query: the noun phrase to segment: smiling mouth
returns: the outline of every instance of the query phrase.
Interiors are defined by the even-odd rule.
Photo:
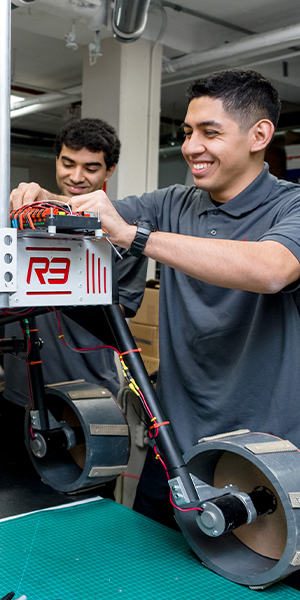
[[[192,164],[192,170],[200,172],[205,170],[213,163],[204,162],[200,163],[196,163]]]
[[[69,184],[66,184],[69,191],[70,191],[74,194],[81,194],[86,192],[88,188],[84,187],[77,186]]]

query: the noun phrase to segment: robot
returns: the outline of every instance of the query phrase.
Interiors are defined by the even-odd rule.
[[[108,390],[81,380],[44,387],[41,364],[41,344],[36,327],[35,316],[58,308],[79,324],[91,331],[119,354],[127,384],[138,395],[148,419],[149,434],[154,444],[154,449],[166,470],[170,488],[170,500],[174,506],[177,521],[186,539],[197,556],[208,568],[231,581],[260,590],[300,568],[300,452],[291,442],[265,434],[246,431],[231,432],[201,441],[182,456],[167,416],[163,412],[132,336],[118,304],[108,236],[102,230],[99,216],[72,214],[67,206],[53,204],[25,207],[9,215],[8,210],[9,184],[7,161],[9,153],[10,34],[10,0],[4,0],[2,10],[0,45],[1,100],[0,125],[2,133],[0,143],[0,251],[0,325],[21,320],[22,335],[18,338],[0,340],[0,351],[20,354],[27,362],[30,376],[31,400],[25,419],[25,441],[31,460],[43,480],[57,490],[67,492],[85,489],[113,479],[125,469],[129,456],[129,429],[125,416]]]

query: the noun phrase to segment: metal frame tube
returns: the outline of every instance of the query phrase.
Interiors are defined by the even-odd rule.
[[[39,411],[41,425],[41,429],[45,431],[49,429],[48,411],[47,410],[45,398],[45,390],[42,367],[39,343],[38,332],[36,325],[36,321],[34,317],[30,317],[28,320],[28,326],[30,338],[30,351],[26,362],[28,366],[29,371],[33,405],[32,409]],[[25,329],[26,325],[24,320],[21,321],[23,329]]]
[[[10,183],[10,98],[11,76],[11,4],[10,0],[2,0],[1,5],[0,34],[0,228],[9,227],[9,205]],[[0,295],[0,307],[7,307],[9,303],[9,293],[2,292]]]
[[[134,340],[119,305],[115,304],[102,307],[118,346],[120,352],[129,351],[124,358],[124,360],[142,391],[146,399],[148,406],[157,419],[157,423],[165,422],[166,418],[163,412],[146,370],[139,353],[130,351],[137,348]],[[190,502],[197,501],[198,496],[184,461],[173,432],[171,425],[167,424],[159,428],[157,438],[156,437],[159,450],[161,452],[169,474],[170,478],[180,477]]]
[[[0,34],[0,133],[1,131],[0,140],[0,227],[9,227],[9,204],[10,182],[10,96],[11,74],[11,4],[10,0],[2,0],[1,5]]]

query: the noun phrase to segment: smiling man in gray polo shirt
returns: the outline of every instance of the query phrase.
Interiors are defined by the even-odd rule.
[[[300,273],[300,189],[298,185],[279,180],[270,174],[264,160],[265,151],[272,139],[280,111],[280,102],[276,91],[268,81],[254,71],[233,70],[218,73],[193,83],[188,90],[189,105],[184,124],[185,140],[182,151],[192,171],[195,187],[176,186],[111,203],[102,191],[71,200],[74,209],[100,211],[103,225],[110,234],[113,242],[136,254],[140,252],[162,263],[160,290],[160,368],[157,385],[157,393],[171,423],[182,451],[186,451],[202,437],[243,428],[270,433],[290,440],[300,447],[300,321],[296,305]],[[169,491],[165,474],[149,452],[135,502],[136,509],[166,524],[172,525],[171,507],[168,502]],[[137,227],[136,220],[143,221],[143,226]]]

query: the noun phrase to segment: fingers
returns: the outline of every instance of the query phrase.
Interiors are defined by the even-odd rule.
[[[96,216],[99,213],[103,229],[110,234],[112,242],[122,245],[119,241],[121,241],[122,236],[120,236],[125,226],[126,230],[128,226],[118,213],[109,199],[103,191],[99,190],[90,194],[84,195],[79,195],[71,198],[69,203],[74,212],[93,212]]]
[[[96,192],[92,192],[91,194],[84,194],[72,197],[69,203],[75,213],[75,211],[81,212],[84,211],[91,211],[97,215],[104,207],[111,206],[111,203],[106,194],[101,189]]]
[[[30,204],[37,201],[44,199],[44,193],[42,188],[36,183],[27,183],[21,182],[18,187],[11,192],[10,197],[10,210],[15,210],[26,204]]]
[[[13,190],[10,195],[10,211],[15,210],[21,207],[23,203],[23,195],[19,188],[17,188]]]

